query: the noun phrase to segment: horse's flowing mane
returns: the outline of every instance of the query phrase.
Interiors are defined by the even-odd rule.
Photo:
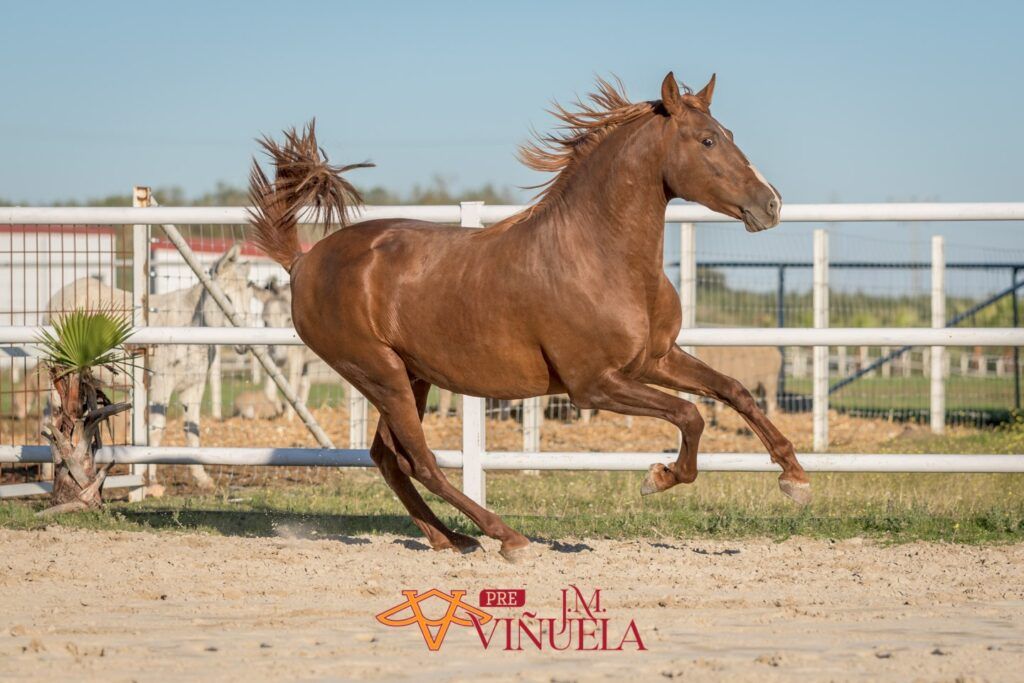
[[[526,211],[507,220],[511,223],[518,222],[557,201],[566,187],[568,180],[588,155],[616,128],[655,111],[661,101],[630,103],[620,79],[613,77],[614,83],[599,77],[596,82],[596,91],[588,94],[585,98],[578,98],[571,109],[556,102],[549,111],[561,123],[553,133],[541,134],[534,132],[534,139],[521,145],[518,152],[518,159],[530,169],[557,174],[543,183],[531,187],[542,190],[537,197],[537,202]]]

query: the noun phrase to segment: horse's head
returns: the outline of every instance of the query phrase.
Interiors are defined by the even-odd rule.
[[[211,269],[211,277],[220,287],[238,314],[244,319],[248,319],[253,313],[253,288],[249,280],[251,267],[249,263],[240,259],[240,244],[235,244],[216,261]],[[212,297],[205,297],[202,303],[204,324],[212,326],[227,326],[229,322]]]
[[[662,83],[662,102],[667,121],[667,144],[663,174],[664,183],[673,196],[700,203],[713,210],[742,220],[748,231],[755,232],[774,227],[780,220],[781,198],[778,192],[761,174],[734,143],[732,133],[721,125],[709,112],[715,85],[715,75],[697,94],[681,93],[674,76],[670,71]]]
[[[262,303],[261,318],[265,327],[285,328],[293,326],[292,318],[290,285],[280,284],[275,277],[264,287],[256,289],[255,295]],[[287,347],[272,345],[267,349],[274,361],[279,364],[284,363]]]

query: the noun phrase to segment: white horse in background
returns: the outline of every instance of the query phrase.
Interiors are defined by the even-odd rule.
[[[149,367],[152,372],[149,396],[149,445],[160,446],[164,434],[167,410],[173,393],[177,392],[184,409],[183,427],[187,445],[194,448],[200,445],[200,408],[207,380],[219,352],[216,346],[196,345],[157,345],[152,348]],[[229,321],[200,282],[188,288],[149,296],[149,325],[154,326],[229,326]],[[50,317],[79,308],[92,311],[108,309],[131,308],[132,293],[108,286],[93,278],[82,278],[62,288],[50,300],[48,310]],[[217,260],[211,268],[211,276],[220,286],[237,311],[244,315],[250,311],[253,289],[249,282],[250,265],[239,259],[240,247],[236,244]],[[189,472],[200,488],[211,489],[215,484],[201,465],[189,465]]]
[[[295,346],[272,345],[268,347],[269,354],[282,371],[289,384],[296,392],[301,402],[307,404],[311,389],[311,372],[313,364],[321,359],[303,345]],[[254,296],[262,302],[261,318],[265,327],[286,328],[293,326],[291,308],[291,293],[289,284],[282,284],[273,278],[265,288],[257,289]],[[277,386],[268,375],[264,382],[264,394],[266,399],[274,405],[280,405],[290,421],[295,419],[296,413],[292,406],[278,397]]]

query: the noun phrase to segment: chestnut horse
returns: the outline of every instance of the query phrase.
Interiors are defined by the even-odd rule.
[[[574,110],[556,107],[563,131],[522,147],[519,156],[530,168],[556,173],[532,207],[486,229],[474,230],[404,219],[366,221],[346,227],[346,212],[362,199],[340,173],[366,164],[332,167],[316,143],[314,125],[286,132],[284,142],[260,141],[277,168],[272,182],[254,159],[251,177],[253,240],[291,274],[294,326],[306,345],[368,398],[381,414],[370,454],[434,549],[476,550],[478,540],[449,530],[422,500],[410,477],[466,514],[485,534],[501,541],[501,555],[515,561],[529,547],[529,540],[447,481],[425,439],[420,423],[431,384],[465,395],[512,399],[566,392],[578,406],[667,420],[682,432],[678,458],[672,465],[652,464],[640,490],[645,495],[695,481],[703,420],[694,404],[650,385],[709,397],[726,403],[741,414],[781,469],[779,488],[800,504],[810,500],[810,484],[791,443],[765,416],[744,386],[681,350],[675,343],[681,324],[680,301],[662,266],[666,204],[680,197],[743,221],[751,233],[779,223],[781,197],[735,145],[732,134],[710,115],[715,77],[699,93],[681,92],[671,72],[662,83],[660,101],[630,103],[621,88],[599,79],[597,91]],[[333,223],[343,226],[303,253],[298,238],[298,211],[308,203],[316,208],[326,230]]]

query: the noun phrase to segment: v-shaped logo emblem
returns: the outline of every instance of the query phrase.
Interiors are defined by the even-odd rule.
[[[402,594],[406,597],[406,601],[375,616],[382,625],[399,627],[417,624],[429,649],[433,651],[439,650],[451,624],[467,627],[473,626],[474,621],[479,624],[486,624],[492,619],[491,615],[463,601],[466,591],[457,589],[449,594],[437,589],[431,589],[422,593],[412,590],[403,590]],[[420,604],[434,598],[447,602],[447,608],[442,618],[432,619],[425,616]],[[398,617],[405,610],[411,611],[408,616]],[[459,616],[460,609],[465,616]]]

